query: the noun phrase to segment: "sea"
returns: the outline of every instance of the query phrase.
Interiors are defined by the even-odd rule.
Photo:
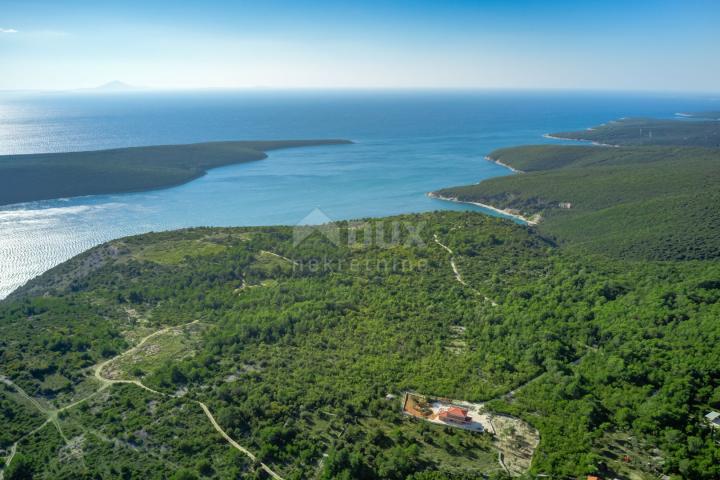
[[[472,210],[498,215],[478,207],[428,198],[426,193],[443,187],[480,182],[488,178],[513,174],[508,169],[484,159],[489,152],[500,147],[561,142],[543,137],[548,132],[582,129],[623,117],[672,117],[679,112],[720,109],[720,99],[711,95],[695,94],[541,91],[288,90],[244,90],[92,92],[0,92],[0,155],[91,150],[120,147],[230,140],[305,139],[339,138],[352,140],[354,144],[271,151],[268,159],[213,169],[200,178],[176,187],[138,193],[87,196],[0,206],[0,300],[35,276],[100,243],[128,235],[197,226],[295,225],[319,218],[334,220],[383,216],[437,210]]]

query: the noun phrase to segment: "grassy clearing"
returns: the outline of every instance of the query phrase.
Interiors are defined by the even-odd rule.
[[[171,329],[165,333],[153,337],[136,350],[129,354],[121,357],[107,365],[103,370],[103,377],[113,380],[135,380],[155,372],[160,366],[187,358],[192,357],[197,348],[201,336],[206,327],[201,324],[191,324]]]
[[[607,465],[608,469],[620,478],[627,478],[631,480],[648,480],[656,477],[656,475],[651,475],[645,472],[654,471],[659,476],[663,461],[662,453],[651,445],[641,441],[637,437],[621,432],[607,432],[596,441],[596,446]]]
[[[226,247],[220,244],[210,242],[203,240],[179,240],[177,241],[169,241],[147,246],[135,253],[135,258],[140,260],[149,261],[165,265],[174,265],[179,264],[190,258],[214,255],[224,251]]]
[[[446,431],[459,430],[466,434],[480,436],[489,439],[489,444],[498,458],[498,452],[503,460],[501,465],[498,460],[498,465],[513,476],[520,476],[526,474],[530,469],[534,453],[539,444],[539,432],[526,422],[519,418],[508,415],[499,414],[489,411],[484,403],[473,403],[456,400],[434,398],[411,393],[407,393],[403,401],[403,411],[418,420],[427,422],[435,427],[442,428]],[[454,424],[447,424],[438,419],[437,413],[442,409],[454,405],[467,409],[472,421],[462,426]],[[482,432],[477,430],[477,424],[482,425]]]
[[[399,425],[369,418],[362,421],[362,425],[369,430],[383,432],[380,441],[384,438],[393,439],[403,437],[418,445],[420,458],[435,468],[441,468],[446,471],[459,474],[487,474],[503,470],[497,460],[497,452],[493,447],[491,437],[486,434],[480,434],[442,426],[424,423],[408,418]]]
[[[491,422],[495,430],[494,445],[503,455],[503,460],[505,465],[510,472],[515,475],[520,475],[525,473],[529,470],[535,450],[539,444],[539,433],[527,423],[517,418],[505,415],[493,415]]]
[[[292,262],[279,256],[275,255],[270,252],[263,251],[255,256],[255,261],[251,264],[247,270],[250,273],[261,278],[275,276],[291,272],[293,267]]]

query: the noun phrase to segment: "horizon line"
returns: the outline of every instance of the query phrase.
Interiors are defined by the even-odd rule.
[[[79,87],[58,89],[48,88],[0,88],[0,93],[45,93],[52,94],[73,93],[96,94],[122,94],[160,92],[241,91],[378,91],[426,91],[449,92],[513,91],[536,92],[613,93],[711,95],[720,95],[720,90],[715,91],[705,90],[621,88],[603,87],[554,87],[480,86],[315,86],[311,85],[301,86],[191,86],[184,87],[164,86],[138,86],[126,84],[126,88],[106,89],[102,87],[114,82],[108,82],[102,85],[94,87]]]

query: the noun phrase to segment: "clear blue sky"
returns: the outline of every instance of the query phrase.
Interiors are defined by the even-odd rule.
[[[382,1],[224,0],[192,1],[114,0],[0,0],[0,89],[89,87],[113,80],[144,86],[163,88],[226,87],[353,87],[546,88],[707,91],[720,91],[720,2],[716,0],[578,0],[572,1],[506,0]]]

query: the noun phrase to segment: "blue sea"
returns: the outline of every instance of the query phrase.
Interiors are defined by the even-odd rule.
[[[585,128],[624,116],[672,117],[677,112],[719,109],[720,99],[701,95],[483,91],[462,92],[424,91],[244,91],[88,93],[0,93],[0,155],[228,140],[339,138],[354,140],[355,144],[272,151],[266,160],[214,169],[202,178],[177,187],[142,193],[93,196],[36,202],[0,207],[0,298],[38,274],[101,242],[132,234],[194,226],[297,224],[317,208],[333,220],[447,209],[481,209],[427,198],[426,192],[448,186],[478,182],[487,178],[511,174],[509,170],[483,159],[492,149],[520,144],[554,142],[541,136],[549,132]]]

